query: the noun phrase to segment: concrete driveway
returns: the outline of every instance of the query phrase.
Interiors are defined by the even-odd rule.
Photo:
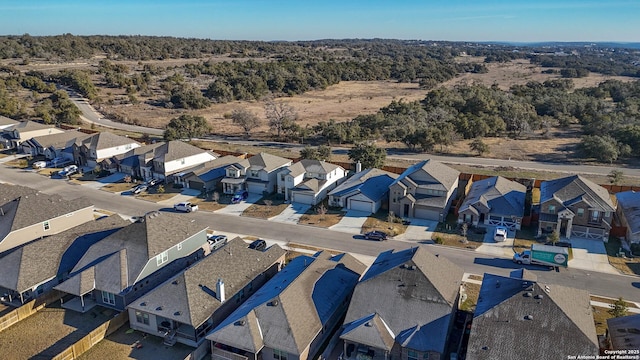
[[[487,226],[487,232],[484,237],[483,244],[476,249],[475,251],[480,253],[504,257],[512,258],[514,253],[513,246],[515,234],[515,230],[508,230],[507,235],[507,239],[502,242],[496,242],[493,237],[495,228],[495,226]]]
[[[250,206],[260,200],[262,196],[257,194],[253,194],[249,193],[248,197],[246,200],[236,204],[231,204],[219,210],[215,211],[215,213],[231,215],[241,216],[244,211]]]
[[[169,199],[156,202],[159,204],[172,207],[173,205],[177,203],[191,201],[192,199],[200,194],[200,190],[188,189],[184,189],[181,193]]]
[[[363,226],[368,217],[372,213],[352,210],[349,210],[341,220],[338,224],[328,227],[332,230],[353,234],[361,234]]]
[[[614,267],[609,264],[608,258],[604,244],[601,240],[589,239],[571,238],[570,240],[572,247],[573,258],[568,263],[569,268],[574,268],[594,271],[615,274],[621,274]]]
[[[305,214],[311,207],[311,205],[295,203],[294,204],[290,204],[279,214],[273,217],[269,218],[270,221],[273,221],[285,223],[297,224],[301,216]]]
[[[410,223],[407,227],[405,233],[399,235],[394,237],[394,240],[419,241],[431,240],[434,231],[438,223],[437,221],[423,219],[409,218]]]
[[[108,184],[112,183],[116,183],[124,179],[124,177],[127,175],[123,173],[114,173],[114,174],[101,178],[95,181],[83,181],[81,185],[95,189],[99,189]],[[131,184],[132,189],[136,184]]]

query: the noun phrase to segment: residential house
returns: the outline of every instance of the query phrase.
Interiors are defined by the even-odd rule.
[[[578,175],[574,175],[558,179],[542,182],[540,189],[540,208],[538,234],[557,232],[559,236],[568,238],[573,237],[588,238],[608,241],[613,215],[616,209],[607,190],[589,180]]]
[[[56,128],[52,125],[47,125],[33,121],[22,121],[15,124],[0,129],[0,142],[5,149],[14,149],[19,147],[22,142],[34,137],[37,137],[46,135],[62,133],[63,130]]]
[[[0,184],[0,253],[33,240],[59,233],[94,219],[93,214],[94,206],[85,199],[81,198],[68,201],[56,194],[50,195],[42,193],[32,189],[16,185]]]
[[[131,328],[154,335],[165,337],[165,344],[170,345],[177,342],[196,347],[203,343],[208,332],[218,325],[244,301],[277,273],[284,262],[285,251],[276,244],[263,252],[248,248],[246,243],[240,238],[235,238],[224,246],[190,267],[176,275],[129,305],[128,309]]]
[[[84,313],[96,305],[100,305],[122,311],[129,304],[203,256],[203,246],[207,243],[206,228],[178,214],[154,212],[150,212],[131,224],[91,246],[73,269],[69,278],[54,288],[76,297],[63,303],[63,307]]]
[[[637,357],[637,353],[640,348],[640,315],[638,314],[607,319],[607,329],[606,338],[609,346],[608,347],[609,350],[627,350],[627,353],[621,353],[621,355],[628,355]]]
[[[235,156],[227,155],[207,162],[192,170],[183,176],[185,183],[188,188],[200,190],[203,192],[210,192],[216,190],[222,190],[222,185],[220,181],[225,177],[227,168],[232,165],[236,168],[243,167],[239,164],[244,161],[244,160]]]
[[[291,165],[279,172],[277,179],[278,193],[283,194],[286,200],[296,203],[315,205],[323,201],[328,192],[344,181],[346,176],[347,171],[340,166],[323,161],[307,159],[304,159]]]
[[[342,207],[351,210],[361,211],[371,213],[376,213],[383,205],[388,207],[389,191],[389,187],[399,175],[378,169],[374,168],[362,171],[355,174],[343,183],[339,185],[329,193],[329,206]]]
[[[101,165],[104,169],[113,172],[119,172],[124,173],[134,178],[138,178],[148,180],[152,178],[151,170],[153,165],[152,163],[154,154],[156,148],[163,145],[163,141],[155,143],[144,145],[132,149],[123,154],[120,154],[104,160]]]
[[[61,133],[52,134],[31,138],[21,143],[22,152],[36,156],[40,155],[50,160],[56,158],[63,158],[71,160],[74,160],[73,153],[73,145],[78,142],[81,142],[92,135],[75,130],[68,130]]]
[[[123,154],[134,148],[142,146],[138,142],[127,137],[121,136],[108,132],[101,132],[92,134],[88,137],[80,140],[74,144],[74,156],[75,162],[81,166],[96,167],[102,160],[107,159],[119,154]]]
[[[22,245],[6,252],[0,254],[0,290],[5,297],[4,301],[9,304],[19,306],[32,299],[44,294],[65,279],[90,246],[131,223],[118,215],[113,215],[104,219],[90,221],[54,235]]]
[[[431,220],[441,222],[445,220],[451,204],[457,193],[459,172],[436,161],[430,160],[424,160],[408,168],[390,185],[390,191],[389,210],[398,216],[405,218],[414,218]]]
[[[599,350],[590,301],[589,293],[585,290],[537,282],[535,275],[525,270],[516,270],[508,277],[489,274],[484,275],[474,316],[466,354],[466,360],[521,359],[565,359],[569,356],[590,356],[594,359]]]
[[[617,208],[616,213],[619,223],[627,229],[625,239],[631,243],[640,243],[640,193],[633,191],[627,191],[616,194],[617,204]]]
[[[273,359],[302,360],[318,358],[320,349],[340,325],[340,321],[346,310],[353,290],[365,266],[348,254],[332,257],[327,252],[311,256],[303,255],[295,258],[227,318],[206,337],[212,341],[212,359],[217,360],[229,359],[242,360]]]
[[[153,158],[150,169],[148,166],[140,170],[144,174],[150,173],[153,178],[164,180],[168,182],[174,181],[184,185],[183,175],[185,175],[187,170],[212,160],[216,159],[216,155],[208,151],[179,140],[173,140],[162,144],[154,149]]]
[[[497,176],[473,182],[468,194],[458,210],[458,223],[466,223],[476,226],[480,224],[495,226],[503,226],[512,229],[520,230],[522,219],[524,215],[525,198],[527,190],[525,186],[517,182],[509,180],[500,176]]]
[[[19,121],[14,120],[4,116],[0,115],[0,131],[7,128],[11,127],[19,123]]]
[[[269,194],[275,192],[277,189],[278,173],[284,168],[291,165],[292,161],[288,159],[266,153],[260,153],[245,160],[227,167],[225,178],[221,180],[224,194],[232,194],[239,190],[246,190],[250,193],[263,195],[265,193]]]
[[[340,338],[344,341],[344,358],[358,360],[364,358],[377,360],[402,359],[444,359],[448,339],[458,307],[460,287],[464,271],[442,256],[432,254],[423,247],[416,247],[395,252],[390,250],[379,255],[357,285],[347,312]]]

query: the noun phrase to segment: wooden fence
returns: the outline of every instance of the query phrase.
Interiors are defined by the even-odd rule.
[[[58,300],[62,297],[62,293],[56,290],[53,290],[30,301],[6,314],[0,318],[0,331],[4,330],[10,326],[32,315],[47,305],[52,303]]]
[[[128,322],[128,311],[123,311],[110,320],[104,323],[92,331],[87,335],[55,356],[52,360],[71,360],[75,359],[106,337],[114,332]]]

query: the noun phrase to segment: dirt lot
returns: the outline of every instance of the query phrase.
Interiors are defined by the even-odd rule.
[[[12,326],[0,333],[0,342],[3,355],[10,354],[10,359],[50,359],[86,335],[95,328],[109,319],[113,317],[114,311],[100,307],[96,307],[87,313],[83,314],[61,308],[58,302],[39,311],[35,314]]]
[[[171,347],[163,345],[163,340],[159,337],[148,335],[138,331],[127,333],[130,327],[126,324],[117,331],[101,341],[79,357],[79,360],[125,359],[150,360],[162,359],[165,360],[182,360],[188,355],[195,349],[182,344],[178,343]]]

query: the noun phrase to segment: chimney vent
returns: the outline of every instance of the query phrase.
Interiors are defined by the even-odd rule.
[[[219,278],[216,284],[216,292],[218,300],[222,303],[226,300],[225,293],[225,289],[224,282],[220,279]]]
[[[362,165],[360,161],[358,161],[355,166],[355,170],[357,174],[358,173],[362,171]]]

